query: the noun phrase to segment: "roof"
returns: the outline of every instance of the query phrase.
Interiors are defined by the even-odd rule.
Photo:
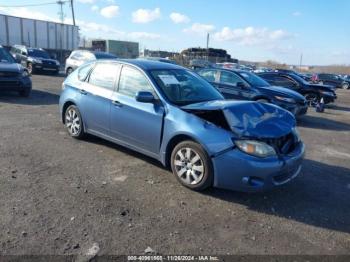
[[[183,67],[169,63],[162,62],[150,60],[134,59],[120,59],[117,61],[119,61],[136,66],[144,70],[166,69],[183,69]]]

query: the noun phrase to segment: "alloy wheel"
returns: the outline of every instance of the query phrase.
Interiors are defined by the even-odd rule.
[[[187,147],[179,149],[175,156],[174,161],[174,165],[177,176],[186,184],[191,185],[195,185],[201,182],[203,178],[205,170],[204,169],[204,165],[202,160],[199,154],[192,148]]]
[[[342,89],[348,89],[349,88],[349,84],[347,83],[343,83],[342,85]]]
[[[305,95],[305,99],[306,99],[309,106],[313,107],[317,105],[319,100],[317,95],[312,93],[307,94]]]
[[[66,120],[65,118],[67,128],[69,133],[73,136],[78,136],[81,130],[81,122],[80,118],[78,114],[74,108],[70,108],[66,113]]]

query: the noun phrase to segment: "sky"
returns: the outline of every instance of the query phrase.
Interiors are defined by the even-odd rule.
[[[80,0],[74,0],[76,21],[80,28],[81,37],[94,38],[102,38],[133,41],[139,42],[141,49],[145,48],[155,50],[180,51],[189,47],[206,47],[206,33],[210,34],[209,47],[226,49],[231,56],[240,60],[257,61],[272,60],[289,64],[298,64],[302,53],[304,65],[350,64],[350,0],[210,0]],[[0,13],[24,17],[55,21],[59,20],[59,8],[56,3],[43,6],[25,6],[25,5],[55,2],[54,0],[0,0]],[[72,18],[69,2],[63,8],[65,15],[65,23],[72,23]]]

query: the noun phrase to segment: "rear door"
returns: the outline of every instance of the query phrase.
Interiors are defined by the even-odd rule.
[[[140,91],[147,91],[152,92],[156,97],[156,94],[153,86],[144,73],[140,70],[134,67],[126,65],[123,65],[119,80],[119,86],[117,91],[113,93],[111,105],[110,124],[111,122],[111,136],[116,139],[146,153],[157,156],[159,153],[164,112],[164,106],[160,103],[143,103],[136,101],[136,94]]]
[[[81,93],[80,108],[86,129],[95,133],[106,135],[110,135],[110,125],[109,121],[110,117],[111,101],[112,96],[120,70],[120,64],[117,63],[102,62],[96,63],[85,83],[81,86],[80,93]]]

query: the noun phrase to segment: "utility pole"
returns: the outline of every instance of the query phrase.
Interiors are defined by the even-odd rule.
[[[60,61],[62,64],[63,60],[63,29],[64,17],[63,6],[65,3],[66,2],[62,0],[58,0],[57,3],[60,7],[59,16],[61,21],[60,30]]]
[[[301,71],[302,63],[303,55],[302,52],[300,58],[299,71]]]
[[[207,62],[209,59],[209,33],[207,33],[207,40],[206,44],[207,52]]]
[[[75,16],[74,9],[73,0],[70,0],[70,4],[72,13],[73,25],[75,26],[76,25],[75,20]]]

